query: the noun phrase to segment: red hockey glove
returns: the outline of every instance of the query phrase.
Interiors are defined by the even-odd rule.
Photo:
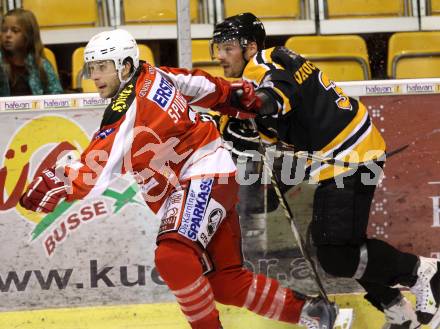
[[[29,186],[27,190],[20,199],[20,205],[25,208],[33,211],[49,213],[53,211],[61,199],[67,196],[67,186],[57,177],[53,168],[46,169],[37,177],[33,181]]]
[[[240,107],[243,111],[256,112],[262,105],[262,100],[256,95],[255,90],[252,83],[247,81],[241,80],[243,81],[239,81],[231,83],[231,94],[232,92],[231,100],[231,105]]]
[[[230,92],[230,96],[227,102],[215,106],[212,109],[226,115],[239,119],[248,119],[255,118],[257,110],[261,105],[261,100],[255,93],[252,83],[245,81],[239,81],[231,83]]]

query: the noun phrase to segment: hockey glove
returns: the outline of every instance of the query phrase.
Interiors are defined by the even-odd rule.
[[[221,113],[241,120],[245,119],[256,118],[256,109],[261,106],[261,102],[260,98],[256,95],[252,83],[245,81],[240,81],[238,82],[231,83],[230,95],[228,101],[222,104],[219,104],[212,108],[212,109]]]
[[[230,101],[232,106],[238,107],[245,111],[250,112],[256,112],[261,106],[261,100],[259,96],[255,92],[254,86],[251,82],[245,81],[240,81],[231,83],[231,99]]]
[[[20,199],[20,205],[26,209],[38,212],[43,212],[47,213],[52,212],[62,198],[67,197],[67,186],[63,183],[61,179],[57,177],[53,168],[49,168],[44,170],[39,176],[34,179]]]

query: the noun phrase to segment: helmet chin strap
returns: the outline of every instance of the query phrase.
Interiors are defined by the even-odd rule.
[[[247,65],[250,60],[250,57],[249,60],[246,60],[245,54],[247,46],[247,45],[242,47],[242,57],[245,63],[243,66],[242,71],[241,69],[240,77],[242,77],[244,70],[245,69]]]
[[[136,71],[136,69],[134,69],[132,73],[131,73],[127,79],[122,79],[122,69],[119,69],[118,72],[118,78],[120,82],[120,83],[119,87],[117,91],[112,97],[114,97],[119,94],[126,85],[131,79],[134,75]]]
[[[245,68],[249,62],[255,55],[257,53],[258,53],[259,49],[257,47],[257,52],[252,55],[248,57],[250,58],[247,61],[246,58],[245,53],[248,47],[249,43],[247,41],[246,44],[241,46],[242,50],[242,57],[245,63],[241,72],[240,76],[242,76]]]

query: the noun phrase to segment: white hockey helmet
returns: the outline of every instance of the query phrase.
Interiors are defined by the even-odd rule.
[[[86,46],[84,52],[84,60],[85,66],[83,72],[85,78],[90,78],[90,76],[87,64],[91,62],[98,61],[112,60],[118,73],[119,78],[122,82],[121,75],[121,70],[123,66],[123,62],[126,58],[131,57],[135,71],[139,65],[139,50],[135,39],[128,31],[121,29],[116,29],[114,30],[101,32],[92,37]]]

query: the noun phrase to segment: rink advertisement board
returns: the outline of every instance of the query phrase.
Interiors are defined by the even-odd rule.
[[[385,177],[376,192],[371,211],[369,230],[370,235],[389,242],[400,249],[425,256],[440,257],[440,242],[438,238],[440,231],[440,122],[439,94],[425,95],[399,96],[386,96],[362,97],[361,99],[367,106],[377,127],[382,133],[386,141],[388,152],[407,146],[404,150],[390,156],[387,160],[385,168]],[[432,90],[433,87],[423,85],[423,90]]]
[[[0,247],[0,311],[9,310],[79,306],[163,302],[175,300],[155,270],[153,257],[159,221],[145,205],[133,180],[127,175],[112,183],[102,197],[70,204],[62,203],[53,214],[43,215],[29,212],[18,206],[18,200],[26,186],[41,169],[52,165],[61,152],[72,149],[83,150],[100,122],[103,110],[100,106],[96,108],[86,108],[0,112],[0,151],[2,155],[0,169]],[[369,227],[369,235],[384,240],[403,250],[427,256],[440,255],[440,243],[437,238],[440,232],[440,131],[439,110],[440,94],[426,92],[422,95],[382,95],[383,87],[370,89],[367,97],[361,96],[375,123],[386,139],[389,151],[408,146],[388,159],[385,169],[385,177],[378,189],[372,206]],[[243,232],[243,248],[246,266],[280,280],[283,284],[305,292],[316,292],[308,269],[300,255],[286,219],[280,209],[273,210],[276,205],[273,196],[265,202],[263,196],[268,187],[261,186],[241,187],[239,207]],[[304,233],[310,219],[314,185],[302,183],[285,193]],[[325,277],[325,283],[331,292],[348,292],[361,290],[352,280],[336,280]],[[251,166],[240,166],[240,170],[252,170]],[[10,103],[17,109],[23,106]]]
[[[138,303],[150,303],[154,301],[169,301],[171,297],[154,269],[153,255],[155,247],[155,238],[159,223],[137,193],[137,184],[128,177],[121,178],[109,187],[102,197],[90,200],[60,205],[55,212],[48,215],[37,214],[23,209],[18,203],[19,197],[36,173],[45,167],[53,165],[61,151],[74,149],[83,150],[101,121],[102,109],[69,110],[0,112],[0,125],[2,162],[0,170],[0,187],[2,192],[0,202],[0,310],[25,309],[79,305],[90,305]]]

